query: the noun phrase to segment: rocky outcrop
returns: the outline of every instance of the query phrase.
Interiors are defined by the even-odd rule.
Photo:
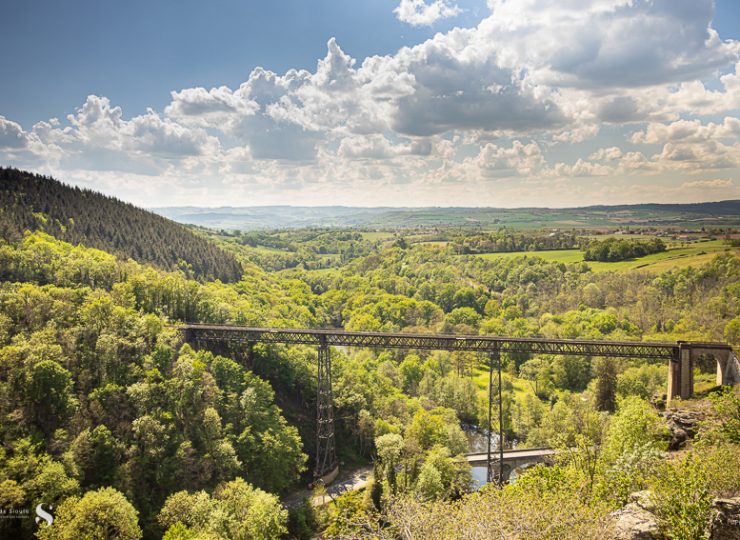
[[[651,498],[651,491],[640,491],[630,495],[628,504],[623,508],[612,513],[612,517],[615,519],[614,540],[666,540],[662,534],[654,512],[655,508]],[[708,529],[708,536],[703,537],[712,540],[740,540],[740,497],[724,499],[714,499],[712,507],[712,513]]]
[[[712,515],[709,528],[709,540],[740,540],[740,497],[727,499],[716,499],[713,503]]]
[[[663,540],[656,517],[652,512],[653,508],[649,491],[641,491],[630,495],[630,501],[626,506],[612,514],[615,519],[614,540]]]
[[[669,451],[676,451],[682,448],[688,440],[693,439],[698,431],[700,423],[704,418],[703,413],[697,411],[681,410],[670,410],[660,413],[662,417],[666,420],[671,436],[671,440],[669,446]]]

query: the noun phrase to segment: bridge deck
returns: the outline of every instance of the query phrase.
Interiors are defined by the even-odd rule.
[[[537,459],[553,455],[557,453],[556,449],[546,448],[537,448],[533,449],[524,449],[504,450],[504,462],[525,459]],[[464,455],[469,464],[487,463],[488,458],[487,453],[475,453]],[[494,459],[497,459],[498,453],[497,452],[492,455]]]
[[[246,327],[226,325],[186,324],[178,327],[185,333],[187,341],[209,341],[255,343],[274,343],[339,346],[354,346],[383,349],[387,348],[490,352],[545,354],[556,354],[611,357],[668,359],[675,358],[680,345],[708,349],[730,349],[729,345],[720,343],[693,343],[587,340],[573,340],[538,338],[515,338],[509,337],[441,334],[352,332],[336,329],[290,329]]]

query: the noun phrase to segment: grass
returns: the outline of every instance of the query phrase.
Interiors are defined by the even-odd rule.
[[[534,395],[534,391],[530,382],[513,376],[507,372],[503,372],[502,376],[504,380],[512,383],[514,396],[517,401],[523,398],[526,394],[530,394]],[[479,390],[479,394],[487,399],[488,383],[488,367],[481,365],[475,368],[473,375],[473,380]],[[497,381],[497,373],[494,372],[494,379],[493,383],[495,388]]]
[[[672,269],[690,266],[699,266],[708,262],[720,253],[727,252],[740,256],[740,249],[728,247],[722,240],[711,240],[684,244],[676,243],[670,245],[667,251],[650,255],[636,259],[616,262],[588,262],[589,267],[595,272],[608,271],[624,271],[637,269],[658,273]],[[494,259],[499,258],[508,259],[525,256],[541,258],[547,261],[569,264],[583,262],[583,253],[579,250],[550,250],[548,251],[501,253],[482,254],[477,256],[487,259]]]
[[[715,373],[703,373],[696,371],[694,375],[694,393],[701,393],[716,387],[717,386]]]

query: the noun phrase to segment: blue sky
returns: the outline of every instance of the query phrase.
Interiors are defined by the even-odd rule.
[[[170,90],[194,86],[239,85],[257,65],[281,74],[291,68],[314,69],[318,59],[326,55],[326,42],[334,36],[347,53],[358,59],[379,54],[392,54],[403,46],[411,46],[458,25],[475,25],[487,10],[485,2],[468,2],[462,16],[444,20],[432,26],[413,27],[398,20],[392,12],[398,3],[392,0],[352,1],[320,0],[258,1],[218,0],[212,3],[199,0],[132,1],[118,2],[94,0],[57,2],[26,0],[0,3],[0,20],[7,21],[3,41],[12,45],[0,49],[0,68],[18,83],[0,86],[0,104],[6,112],[13,111],[16,121],[26,124],[73,112],[88,94],[105,95],[132,115],[143,113],[147,107],[162,108],[169,102]]]
[[[420,0],[238,2],[234,1],[91,1],[45,2],[32,0],[0,4],[4,45],[0,50],[0,164],[20,166],[109,193],[144,206],[281,204],[561,206],[618,202],[681,202],[740,198],[740,77],[735,72],[740,53],[740,8],[735,0],[499,0],[480,1]]]

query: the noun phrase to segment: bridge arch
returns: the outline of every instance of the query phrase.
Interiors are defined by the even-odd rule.
[[[714,343],[696,343],[679,341],[677,348],[669,362],[668,390],[667,395],[669,400],[676,398],[688,399],[694,395],[694,368],[701,357],[708,356],[713,357],[716,362],[716,382],[717,386],[740,384],[740,363],[736,354],[729,345]]]

